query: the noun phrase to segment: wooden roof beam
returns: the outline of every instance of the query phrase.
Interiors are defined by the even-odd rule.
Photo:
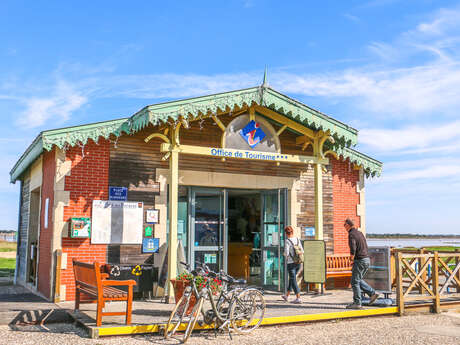
[[[290,128],[312,139],[316,138],[316,132],[294,121],[289,119],[283,115],[280,114],[272,110],[258,105],[254,105],[253,107],[256,111],[265,116],[283,125],[287,125]]]

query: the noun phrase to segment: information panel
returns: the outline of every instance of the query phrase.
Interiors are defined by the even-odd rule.
[[[390,247],[369,247],[368,252],[370,259],[370,267],[367,273],[364,278],[366,282],[378,291],[391,293],[391,281],[390,258]]]
[[[144,218],[143,209],[143,202],[137,202],[109,201],[94,200],[92,207],[92,230],[91,243],[96,244],[142,244],[143,218]]]
[[[326,251],[325,242],[322,240],[307,240],[303,241],[304,257],[304,281],[308,283],[324,283],[326,280]]]

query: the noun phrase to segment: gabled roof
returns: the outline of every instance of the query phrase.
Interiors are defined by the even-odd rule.
[[[97,141],[99,137],[107,138],[111,135],[119,136],[124,133],[133,134],[148,126],[177,121],[181,118],[193,120],[209,113],[216,113],[220,111],[233,111],[255,104],[269,108],[313,130],[329,131],[335,140],[334,150],[345,158],[353,158],[353,163],[363,166],[368,175],[381,175],[382,163],[348,148],[357,144],[357,130],[272,89],[268,87],[263,86],[252,88],[151,105],[145,107],[131,117],[109,121],[45,131],[40,133],[20,158],[11,171],[10,176],[11,182],[15,182],[36,158],[45,150],[51,150],[54,145],[62,149],[67,146],[84,145],[90,140]]]

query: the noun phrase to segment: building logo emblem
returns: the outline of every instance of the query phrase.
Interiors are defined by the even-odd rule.
[[[259,123],[258,123],[253,120],[251,120],[244,128],[239,131],[240,134],[252,149],[264,139],[266,135],[260,127]]]

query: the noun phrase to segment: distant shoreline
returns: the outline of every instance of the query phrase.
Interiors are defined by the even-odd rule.
[[[405,234],[377,234],[367,233],[366,236],[367,238],[378,239],[459,239],[460,235],[427,235]]]

